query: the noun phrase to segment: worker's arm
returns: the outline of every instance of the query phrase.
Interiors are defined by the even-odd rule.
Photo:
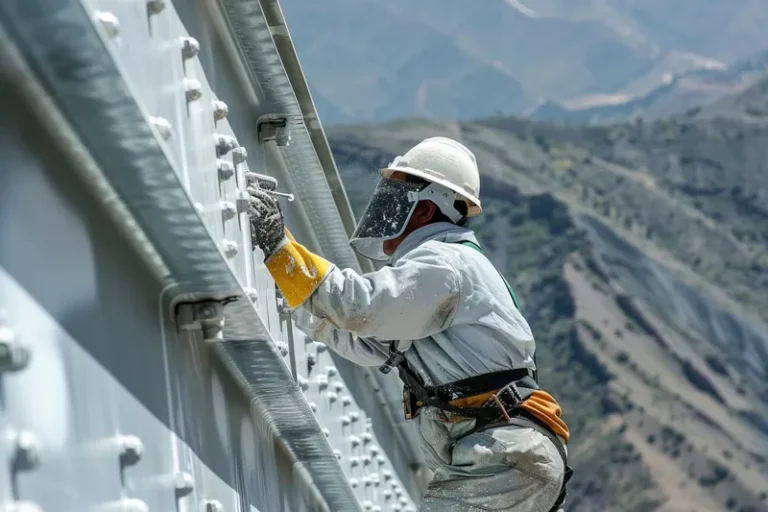
[[[307,308],[303,307],[295,311],[296,326],[315,341],[323,343],[342,357],[362,366],[380,366],[388,359],[388,345],[372,339],[362,339],[349,332],[336,329],[326,320],[312,316]]]
[[[335,328],[366,338],[370,337],[386,340],[413,340],[427,337],[447,328],[452,320],[460,297],[459,274],[447,259],[433,248],[422,246],[412,251],[394,266],[361,275],[349,269],[342,271],[285,235],[280,211],[275,199],[260,190],[248,190],[251,194],[251,220],[254,242],[268,255],[265,264],[291,309],[303,305],[316,317],[328,322]]]

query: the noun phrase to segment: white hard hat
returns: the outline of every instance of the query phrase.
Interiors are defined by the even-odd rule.
[[[474,154],[462,144],[452,139],[444,137],[432,137],[424,140],[408,151],[405,155],[396,157],[389,166],[381,170],[382,177],[389,178],[394,172],[400,172],[421,178],[429,182],[439,184],[453,191],[467,203],[468,217],[480,215],[482,210],[479,198],[480,181],[478,168]]]

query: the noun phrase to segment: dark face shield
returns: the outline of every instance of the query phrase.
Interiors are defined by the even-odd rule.
[[[384,241],[396,238],[403,233],[418,202],[418,192],[424,185],[382,178],[377,185],[356,229],[351,238],[351,244],[354,250],[367,258],[383,261],[389,260],[389,256],[384,253],[383,245]]]

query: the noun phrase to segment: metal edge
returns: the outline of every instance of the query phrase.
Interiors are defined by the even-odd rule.
[[[272,370],[269,375],[247,373],[229,357],[224,358],[252,401],[268,408],[263,417],[282,438],[292,456],[305,467],[330,510],[359,510],[360,506],[343,473],[315,418],[279,354],[261,320],[201,220],[148,123],[145,114],[135,100],[110,52],[81,4],[75,0],[27,0],[24,5],[0,3],[0,26],[11,39],[0,44],[0,51],[7,52],[14,45],[24,60],[24,66],[14,78],[30,103],[52,108],[67,125],[55,127],[69,132],[68,140],[82,142],[83,152],[91,155],[101,170],[101,179],[116,191],[150,243],[178,281],[181,290],[220,297],[236,295],[241,299],[230,304],[227,315],[232,336],[249,338],[247,345],[260,348],[261,363]],[[226,342],[218,351],[222,354],[236,342]],[[298,420],[303,428],[294,432]]]

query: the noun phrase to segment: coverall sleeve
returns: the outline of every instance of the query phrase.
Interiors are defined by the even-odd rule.
[[[334,328],[327,320],[313,317],[306,307],[301,307],[296,318],[296,326],[315,341],[323,343],[342,357],[362,366],[380,366],[388,359],[388,344],[371,339],[358,338],[352,333]]]
[[[360,337],[366,338],[373,337],[385,340],[414,340],[428,337],[447,328],[453,319],[460,297],[460,281],[458,272],[443,255],[433,249],[422,246],[407,254],[392,267],[386,267],[371,273],[360,275],[350,269],[343,270],[333,267],[305,304],[315,317],[327,320],[334,328],[351,332]]]

